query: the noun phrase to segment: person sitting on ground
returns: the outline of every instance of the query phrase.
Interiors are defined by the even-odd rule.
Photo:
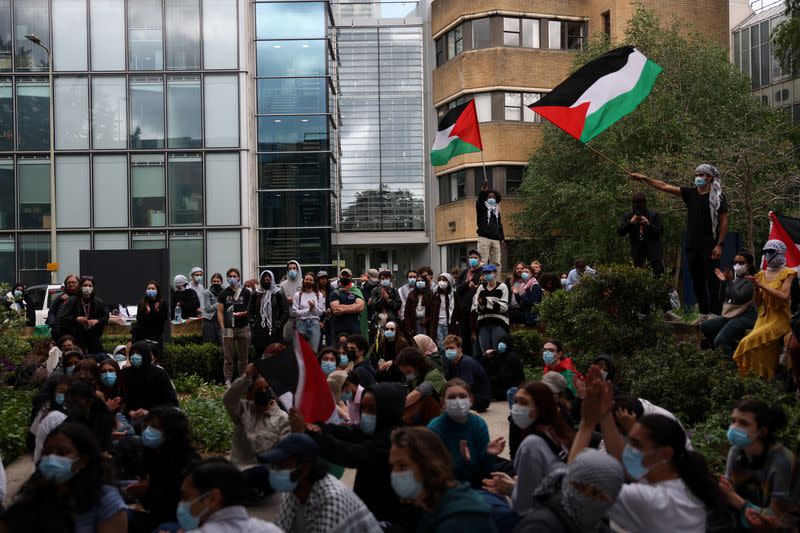
[[[502,452],[505,446],[505,440],[502,436],[490,442],[488,426],[483,418],[470,412],[473,401],[473,396],[470,386],[458,377],[447,381],[442,390],[442,407],[444,412],[429,423],[427,427],[439,436],[452,456],[454,477],[459,481],[468,483],[475,489],[481,489],[483,480],[495,470],[495,460]]]
[[[348,410],[346,404],[341,400],[342,394],[342,387],[347,378],[347,373],[342,371],[332,371],[327,377],[327,382],[333,396],[336,407],[336,414],[330,419],[331,423],[346,424],[350,422]],[[332,363],[332,361],[326,361],[326,363]],[[327,355],[332,356],[332,354]]]
[[[397,364],[400,371],[404,374],[407,387],[409,391],[406,397],[404,419],[407,424],[413,424],[426,425],[441,412],[440,401],[440,393],[445,381],[443,374],[432,364],[428,357],[424,356],[417,348],[407,347],[398,355]]]
[[[436,368],[441,369],[441,358],[437,344],[431,337],[423,334],[418,334],[413,337],[413,343],[419,350]]]
[[[15,389],[32,388],[39,389],[44,382],[48,378],[47,364],[52,343],[51,339],[47,339],[37,341],[31,352],[23,361],[17,369],[16,374],[11,378]]]
[[[34,436],[33,460],[36,464],[41,456],[42,449],[47,437],[53,429],[62,423],[66,418],[66,405],[65,407],[66,394],[73,381],[72,377],[64,374],[55,379],[50,382],[48,399],[43,404],[37,413],[30,427],[29,432]]]
[[[463,353],[460,336],[450,334],[444,339],[445,351],[445,357],[443,361],[443,371],[445,379],[450,380],[458,377],[470,386],[474,401],[472,406],[479,413],[487,410],[491,402],[491,387],[489,378],[483,366],[470,356]]]
[[[566,282],[563,283],[567,291],[571,291],[584,275],[595,275],[597,271],[587,266],[586,260],[581,258],[575,258],[574,267],[569,273],[566,278]]]
[[[95,389],[92,383],[78,377],[70,386],[66,393],[65,404],[67,417],[65,421],[83,424],[91,430],[99,447],[102,452],[110,452],[112,444],[112,432],[116,425],[115,417],[107,408],[104,401],[95,395]]]
[[[391,451],[389,460],[391,464],[391,487],[401,500],[410,501],[423,512],[416,531],[420,533],[471,531],[490,533],[497,531],[489,507],[481,496],[465,483],[458,483],[451,468],[451,457],[446,447],[435,433],[426,428],[398,428],[391,435]]]
[[[577,390],[575,386],[575,379],[582,380],[583,376],[577,370],[572,359],[564,356],[563,348],[561,342],[555,339],[548,339],[543,346],[543,354],[542,358],[544,363],[543,374],[552,371],[557,372],[565,378],[568,388],[573,396],[577,396]]]
[[[127,415],[131,421],[140,421],[147,417],[149,409],[159,405],[169,405],[178,406],[176,392],[166,372],[152,363],[152,354],[150,344],[144,340],[134,344],[130,350],[130,365],[123,369],[122,376],[126,386],[123,398],[123,403],[127,411]]]
[[[356,334],[350,335],[347,339],[347,354],[349,361],[353,363],[352,372],[358,375],[359,383],[366,387],[375,383],[375,370],[367,356],[369,349],[369,343],[363,336]]]
[[[281,533],[281,529],[271,523],[250,517],[242,504],[244,497],[244,476],[234,465],[221,458],[211,458],[192,466],[183,480],[180,492],[181,498],[177,510],[177,521],[183,531],[193,531],[199,533]]]
[[[400,330],[396,322],[389,321],[371,348],[370,355],[370,360],[373,367],[377,369],[375,378],[377,382],[403,382],[403,377],[396,365],[397,355],[409,344]]]
[[[73,531],[77,533],[114,533],[128,531],[127,507],[116,488],[105,483],[105,471],[100,451],[90,430],[81,424],[63,423],[53,429],[48,435],[44,444],[41,458],[36,461],[36,471],[23,486],[10,508],[0,516],[0,531],[17,532],[52,532]]]
[[[341,482],[328,473],[328,465],[321,457],[320,446],[306,434],[292,434],[284,439],[271,451],[260,455],[259,460],[269,465],[269,481],[281,495],[280,511],[275,524],[287,533],[323,533],[356,531],[360,533],[381,533],[381,528],[373,515],[361,499]]]
[[[642,398],[623,394],[614,397],[613,415],[619,431],[623,436],[627,437],[635,424],[642,416],[654,414],[665,416],[674,420],[683,428],[682,424],[673,413]],[[687,449],[692,450],[690,438],[687,433],[685,445]]]
[[[124,408],[122,401],[125,389],[124,382],[121,378],[122,372],[116,360],[112,359],[108,359],[99,365],[99,384],[96,389],[99,396],[105,403],[106,407],[115,417],[115,428],[111,438],[120,439],[128,435],[133,435],[134,431],[129,420],[124,413]]]
[[[560,374],[556,372],[548,372],[542,376],[541,382],[548,386],[553,393],[556,405],[562,418],[569,427],[576,427],[572,414],[573,410],[573,403],[567,396],[568,392],[565,378]]]
[[[345,405],[347,409],[347,419],[351,425],[360,426],[361,410],[361,403],[365,389],[360,383],[358,376],[355,373],[349,372],[342,385],[342,390],[340,399]]]
[[[491,386],[492,400],[502,401],[506,400],[508,389],[519,386],[525,379],[524,368],[518,356],[514,351],[514,337],[509,334],[501,337],[495,349],[487,350],[480,362],[486,370]]]

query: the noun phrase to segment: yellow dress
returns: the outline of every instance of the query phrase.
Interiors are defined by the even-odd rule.
[[[741,340],[733,356],[741,375],[752,372],[770,381],[774,376],[778,364],[779,352],[779,342],[790,330],[790,300],[782,301],[762,290],[762,299],[758,311],[758,318],[751,332]],[[770,281],[765,280],[765,271],[758,272],[755,277],[761,285],[779,290],[786,279],[797,274],[794,269],[784,268]]]

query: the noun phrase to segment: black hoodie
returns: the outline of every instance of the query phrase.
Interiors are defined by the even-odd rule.
[[[375,395],[377,411],[376,431],[370,435],[365,433],[357,426],[336,425],[330,424],[324,425],[321,433],[308,433],[320,446],[322,457],[331,462],[345,467],[357,469],[353,491],[361,498],[378,521],[387,521],[405,526],[409,530],[416,529],[418,514],[412,506],[401,504],[391,486],[391,465],[389,464],[390,440],[392,430],[403,425],[406,391],[402,385],[393,383],[379,383],[365,389],[364,394],[371,392]]]
[[[500,337],[499,342],[503,342],[507,345],[507,349],[505,353],[500,353],[495,349],[491,357],[482,357],[481,362],[486,370],[490,380],[493,400],[503,401],[507,399],[507,390],[511,387],[518,387],[521,383],[525,381],[525,375],[522,363],[513,349],[513,336],[509,334]]]
[[[179,406],[175,390],[165,370],[152,364],[151,350],[148,342],[140,341],[133,344],[131,354],[136,353],[141,354],[143,359],[141,366],[137,369],[131,364],[122,370],[122,378],[127,388],[124,399],[124,404],[127,411],[134,411],[141,408],[149,410],[158,405],[168,405]]]

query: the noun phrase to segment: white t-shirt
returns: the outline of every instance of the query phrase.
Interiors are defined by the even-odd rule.
[[[652,484],[643,481],[624,485],[615,504],[607,514],[614,524],[631,533],[643,532],[648,533],[706,533],[706,510],[704,504],[694,496],[681,479],[675,479]]]

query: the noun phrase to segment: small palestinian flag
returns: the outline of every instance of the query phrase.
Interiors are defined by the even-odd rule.
[[[776,239],[781,241],[787,246],[786,259],[786,267],[793,268],[800,266],[800,219],[781,215],[770,211],[769,215],[770,225],[768,240]],[[767,269],[766,261],[762,259],[762,269]]]
[[[482,144],[474,99],[455,107],[447,112],[439,122],[437,134],[431,153],[431,162],[433,166],[445,165],[451,158],[463,154],[482,151]]]
[[[580,141],[586,143],[636,108],[650,93],[662,68],[630,45],[609,52],[587,63],[549,93],[528,107]]]

